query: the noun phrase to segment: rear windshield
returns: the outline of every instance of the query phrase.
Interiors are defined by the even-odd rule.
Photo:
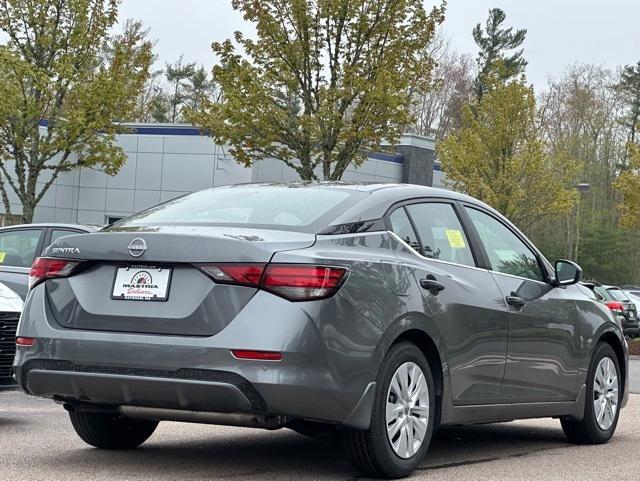
[[[316,232],[325,227],[347,207],[353,204],[363,196],[363,192],[333,188],[321,188],[294,186],[241,186],[209,189],[183,196],[129,217],[115,224],[113,228],[160,225],[215,225],[281,229],[308,232]]]
[[[609,288],[611,289],[607,289],[613,299],[619,301],[629,301],[628,297],[619,289],[613,288]]]
[[[594,291],[598,293],[606,300],[612,300],[613,298],[610,292],[610,291],[603,287],[598,286],[594,286]]]

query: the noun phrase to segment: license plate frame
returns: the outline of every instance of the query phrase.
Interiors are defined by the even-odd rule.
[[[120,300],[146,302],[166,302],[169,297],[173,273],[173,267],[168,266],[141,264],[130,264],[128,265],[117,265],[115,269],[110,295],[112,300]],[[148,281],[139,284],[135,278],[139,276],[140,279],[148,275]],[[130,282],[124,282],[128,277]]]

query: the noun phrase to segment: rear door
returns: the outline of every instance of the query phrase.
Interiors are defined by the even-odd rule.
[[[468,205],[465,210],[481,241],[492,270],[491,274],[499,286],[502,296],[501,302],[508,308],[509,328],[509,343],[506,369],[501,391],[502,402],[526,402],[575,400],[578,390],[577,380],[579,355],[579,332],[573,291],[578,286],[552,287],[538,255],[516,231],[491,213]]]
[[[448,354],[452,402],[457,405],[489,404],[499,402],[500,386],[504,374],[507,345],[507,317],[505,307],[496,284],[487,270],[479,267],[472,251],[470,240],[460,221],[455,204],[444,200],[414,202],[397,208],[389,214],[389,224],[394,233],[404,242],[407,262],[415,266],[414,271],[418,284],[422,286],[424,313],[435,322]]]
[[[0,281],[13,290],[24,299],[27,293],[28,287],[28,278],[31,265],[37,253],[39,253],[42,247],[45,229],[38,227],[28,227],[24,228],[8,229],[0,232]]]

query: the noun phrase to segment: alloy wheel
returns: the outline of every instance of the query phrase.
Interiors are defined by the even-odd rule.
[[[429,388],[422,369],[413,362],[407,362],[399,366],[392,377],[387,394],[386,403],[386,418],[387,437],[394,451],[399,457],[407,459],[413,456],[420,448],[426,436],[429,419]]]
[[[611,427],[614,421],[618,407],[618,378],[615,365],[611,358],[607,357],[603,357],[598,364],[595,374],[594,381],[593,401],[594,405],[594,413],[598,426],[605,431]]]

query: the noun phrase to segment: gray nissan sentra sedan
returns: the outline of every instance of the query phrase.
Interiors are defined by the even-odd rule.
[[[579,282],[582,273],[577,265],[563,259],[552,265],[511,223],[490,207],[470,197],[443,190],[409,185],[335,184],[234,185],[190,194],[137,214],[99,232],[61,238],[31,268],[31,287],[18,330],[14,374],[25,392],[62,402],[78,435],[92,446],[109,449],[133,448],[144,442],[163,419],[277,429],[285,426],[307,434],[333,432],[343,440],[356,466],[367,475],[393,478],[408,475],[423,461],[434,430],[443,425],[481,423],[538,417],[557,417],[568,438],[575,443],[603,444],[612,437],[627,396],[627,346],[620,326],[606,305],[599,304]]]

